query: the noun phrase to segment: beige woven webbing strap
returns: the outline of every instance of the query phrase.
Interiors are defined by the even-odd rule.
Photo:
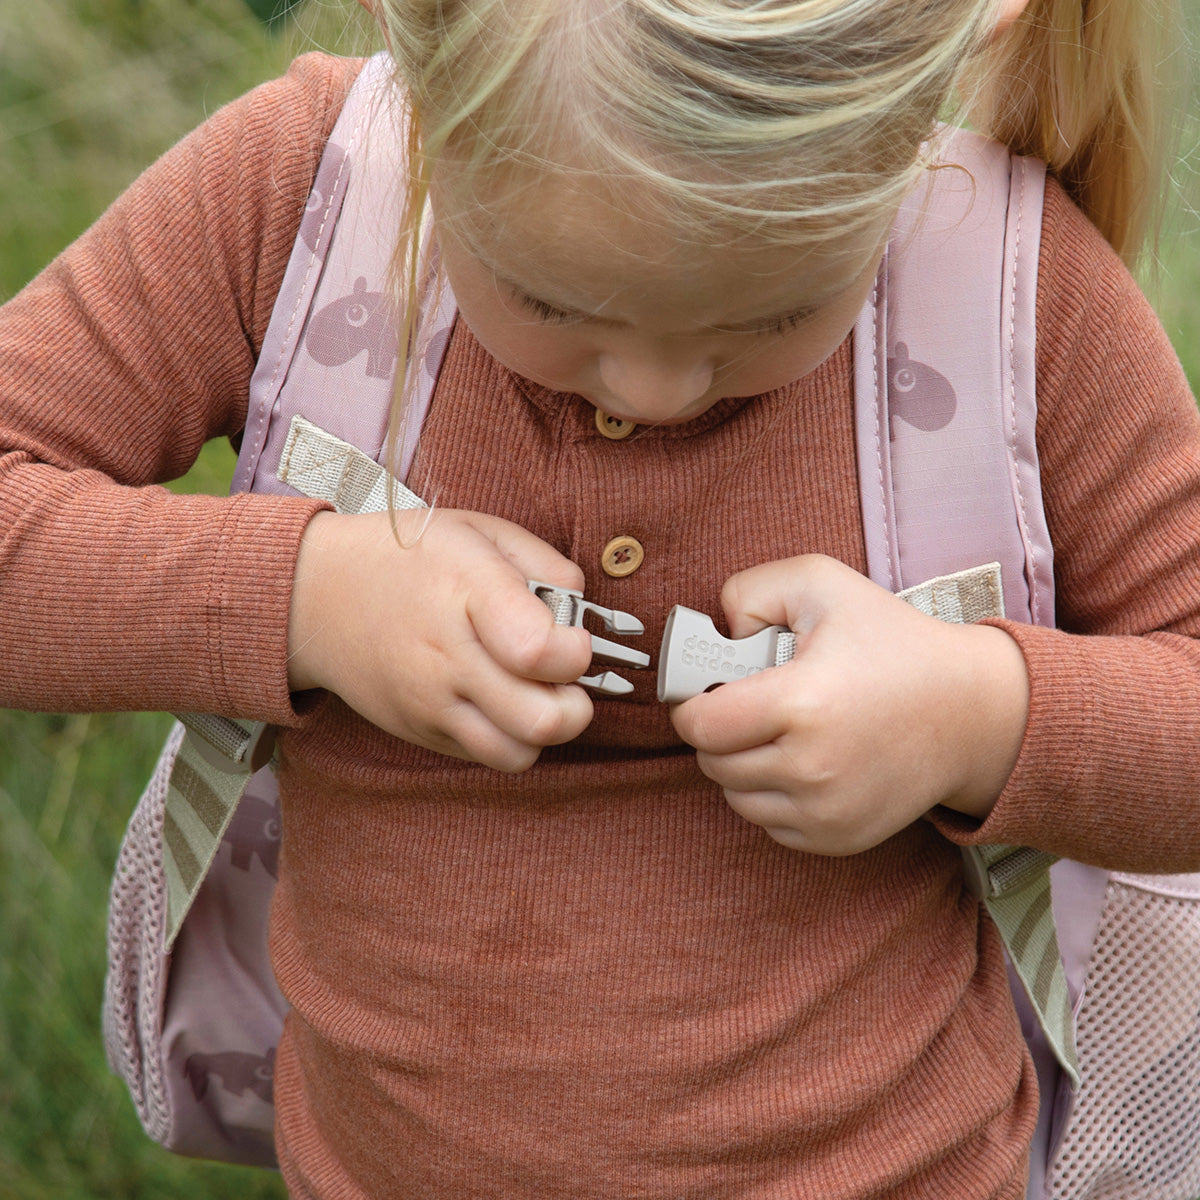
[[[1002,617],[1004,613],[1003,592],[1000,563],[993,562],[953,574],[937,577],[897,593],[899,597],[925,614],[950,623],[972,623],[988,617]]]
[[[1055,856],[1026,847],[987,845],[964,849],[969,874],[972,859],[977,866],[983,900],[997,928],[1039,1022],[1058,1061],[1076,1089],[1080,1081],[1072,1007],[1053,918],[1050,868],[1056,860]]]
[[[292,418],[278,473],[279,479],[310,498],[325,500],[333,504],[338,512],[356,514],[387,511],[390,495],[392,507],[398,509],[425,508],[425,502],[392,476],[388,471],[359,449],[323,430],[303,417]]]
[[[163,862],[167,891],[166,949],[172,947],[186,915],[215,856],[238,803],[256,764],[256,752],[267,728],[264,724],[202,714],[177,714],[187,730],[172,766],[165,802],[163,833]]]

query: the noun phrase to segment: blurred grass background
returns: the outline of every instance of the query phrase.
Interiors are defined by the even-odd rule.
[[[179,1159],[152,1144],[141,1131],[123,1084],[107,1072],[99,1030],[107,891],[119,839],[171,721],[164,714],[47,716],[0,711],[0,1200],[168,1200],[231,1197],[278,1200],[286,1194],[276,1174]],[[140,170],[223,103],[282,70],[295,54],[317,47],[358,54],[374,48],[369,23],[353,0],[304,0],[277,14],[271,0],[0,0],[0,301],[8,298],[86,227]],[[234,459],[229,445],[213,443],[179,488],[226,492]]]
[[[274,1174],[175,1159],[142,1135],[123,1086],[106,1072],[99,1029],[107,890],[119,839],[170,722],[164,715],[21,715],[0,710],[0,1200],[165,1200],[177,1197],[283,1197]],[[295,53],[317,47],[355,53],[371,47],[370,27],[352,0],[306,0],[280,12],[271,0],[0,0],[0,300],[7,299],[87,225],[139,170],[220,104],[280,71]],[[1174,212],[1150,291],[1196,387],[1200,384],[1200,244],[1192,167],[1196,125],[1189,121],[1178,173]],[[213,445],[180,487],[223,492],[234,460],[227,446]]]

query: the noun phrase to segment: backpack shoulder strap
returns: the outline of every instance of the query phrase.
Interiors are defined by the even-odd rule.
[[[992,614],[1050,626],[1054,623],[1053,556],[1042,500],[1036,444],[1035,308],[1045,166],[1035,160],[1011,156],[1004,146],[963,130],[941,130],[932,149],[935,165],[901,211],[872,292],[854,330],[854,359],[859,473],[869,573],[876,582],[908,598],[931,576],[958,596],[992,559],[999,561],[1002,602]],[[964,851],[969,885],[988,907],[1050,1051],[1072,1083],[1079,1082],[1070,990],[1064,970],[1053,917],[1049,869],[1054,856],[1019,846],[983,846]]]
[[[394,64],[387,54],[368,60],[351,89],[322,156],[251,383],[246,424],[232,489],[298,495],[277,476],[293,417],[301,416],[379,462],[384,452],[398,358],[398,316],[392,290],[393,268],[408,166],[406,110],[394,79]],[[421,268],[420,318],[404,381],[407,412],[399,475],[406,476],[450,334],[456,310],[453,294],[438,275],[436,246],[426,233]]]
[[[901,211],[872,295],[859,318],[854,334],[858,454],[870,576],[893,592],[979,564],[981,547],[1001,563],[1005,609],[1013,618],[1053,625],[1053,558],[1043,511],[1034,433],[1036,411],[1034,326],[1044,167],[1034,159],[1012,157],[1004,146],[963,130],[942,131],[934,148],[936,164]]]
[[[383,454],[397,359],[396,318],[388,291],[406,160],[403,107],[395,93],[390,57],[379,54],[367,62],[351,88],[320,161],[250,387],[247,420],[232,489],[302,495],[279,477],[280,463],[289,453],[290,428],[307,416],[324,429],[378,459]],[[164,867],[168,884],[166,942],[173,942],[206,875],[245,788],[261,762],[262,724],[200,714],[177,714],[187,730],[175,760],[166,799]],[[456,308],[450,288],[437,286],[436,253],[427,239],[417,339],[404,386],[411,405],[404,471],[409,465],[450,334]]]

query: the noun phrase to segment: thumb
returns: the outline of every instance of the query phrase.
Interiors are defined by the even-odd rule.
[[[484,514],[470,513],[467,518],[477,533],[494,547],[501,563],[507,564],[483,594],[473,594],[466,609],[477,637],[497,661],[521,677],[564,683],[585,673],[592,656],[590,634],[583,628],[555,627],[550,609],[527,587],[530,579],[580,591],[584,584],[583,572],[577,565],[535,535],[516,524]]]
[[[534,579],[561,587],[583,590],[584,576],[581,568],[542,539],[517,524],[484,514],[471,513],[469,519],[481,534],[494,544],[498,552],[518,570],[526,581]]]
[[[747,637],[770,625],[782,625],[802,636],[811,632],[821,621],[846,585],[843,573],[858,579],[857,573],[833,559],[819,555],[806,555],[760,565],[734,575],[725,583],[720,600],[733,638]]]

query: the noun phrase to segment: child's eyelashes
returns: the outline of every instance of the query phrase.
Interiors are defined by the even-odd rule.
[[[778,335],[795,330],[813,318],[819,310],[815,308],[808,307],[742,324],[724,327],[714,327],[714,332],[727,334],[756,335]]]
[[[712,326],[711,333],[727,335],[779,335],[795,330],[812,317],[813,309],[803,309],[755,323],[730,327]],[[557,325],[570,325],[582,323],[592,319],[584,312],[563,309],[516,289],[512,289],[512,295],[522,307],[536,315],[543,323]]]
[[[797,329],[801,325],[813,314],[807,310],[803,310],[773,318],[768,322],[752,330],[744,330],[740,332],[751,332],[772,335],[777,335]]]
[[[550,324],[574,324],[586,319],[583,314],[566,311],[555,307],[546,302],[516,290],[514,296],[522,306],[535,314],[544,322]]]

